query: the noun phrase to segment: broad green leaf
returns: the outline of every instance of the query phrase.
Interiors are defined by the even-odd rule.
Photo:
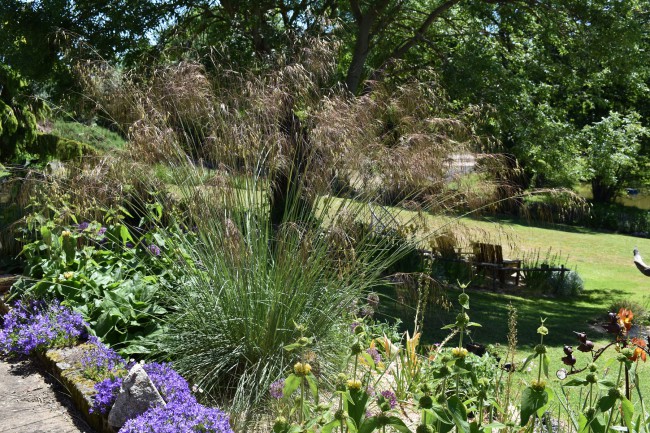
[[[306,377],[307,382],[309,386],[312,395],[317,405],[318,403],[319,396],[318,392],[318,388],[315,376],[313,374],[309,373]]]
[[[359,428],[358,433],[370,433],[377,429],[379,426],[379,422],[377,417],[375,416],[371,416],[373,417],[366,418],[363,422]]]
[[[634,409],[634,405],[627,398],[623,397],[622,400],[621,405],[623,416],[624,421],[626,426],[631,430],[633,423]]]
[[[463,403],[458,397],[454,395],[448,399],[447,404],[453,420],[456,425],[458,433],[470,433],[470,426],[467,420],[467,410]]]
[[[548,403],[549,397],[545,390],[536,390],[531,387],[526,387],[523,392],[521,399],[521,415],[520,426],[524,426],[527,425],[532,415],[542,408]]]
[[[562,384],[562,386],[567,387],[575,387],[588,385],[589,382],[586,379],[582,378],[574,378]]]
[[[605,395],[599,399],[597,403],[597,408],[602,412],[606,412],[610,410],[615,404],[617,400],[614,396]]]
[[[549,370],[550,360],[548,354],[544,353],[546,354],[543,354],[543,371],[544,373],[547,378],[549,377]]]
[[[322,433],[331,433],[334,429],[339,428],[340,428],[341,424],[339,420],[333,420],[323,426],[321,432]]]
[[[365,352],[360,354],[360,357],[366,362],[369,367],[373,370],[376,368],[375,365],[374,360],[373,360],[371,355]]]
[[[351,419],[356,426],[361,425],[363,418],[364,420],[367,405],[369,398],[368,394],[362,390],[349,390],[350,402],[346,402],[346,409]]]
[[[433,416],[437,419],[444,423],[449,424],[453,423],[450,413],[441,405],[434,403],[431,409],[424,410],[428,413]]]
[[[300,377],[292,373],[285,380],[283,391],[283,398],[290,398],[294,391],[296,391],[300,385],[301,381]]]
[[[412,433],[410,430],[400,418],[395,416],[390,416],[388,419],[388,424],[386,425],[389,425],[394,429],[402,433]]]

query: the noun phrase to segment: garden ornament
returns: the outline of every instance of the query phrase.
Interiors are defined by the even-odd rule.
[[[634,263],[641,273],[642,273],[646,276],[650,276],[650,266],[646,265],[643,261],[642,257],[639,253],[638,248],[635,247],[633,251],[634,257]]]

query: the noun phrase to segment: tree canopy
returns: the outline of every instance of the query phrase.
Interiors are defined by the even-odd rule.
[[[644,0],[479,0],[220,0],[142,0],[128,1],[62,0],[25,2],[17,0],[0,0],[0,59],[40,86],[49,96],[63,102],[77,91],[73,71],[76,61],[96,55],[125,67],[147,68],[152,63],[211,57],[236,70],[272,67],[280,56],[292,56],[296,45],[308,37],[326,37],[339,43],[337,81],[354,94],[370,92],[377,81],[390,80],[398,82],[416,78],[437,81],[458,108],[477,107],[485,114],[476,130],[493,139],[488,150],[513,154],[526,169],[525,185],[570,185],[590,179],[583,168],[591,163],[586,137],[589,128],[620,115],[639,124],[647,126],[650,109],[650,52],[649,47],[650,5]],[[634,136],[636,160],[642,161],[649,148],[645,134]],[[625,182],[643,180],[633,176]]]

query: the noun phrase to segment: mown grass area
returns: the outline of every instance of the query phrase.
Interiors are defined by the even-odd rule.
[[[58,119],[52,121],[52,129],[51,133],[64,138],[81,142],[86,143],[102,151],[109,151],[112,149],[120,149],[125,146],[126,140],[118,134],[103,127],[96,125],[87,125],[77,122],[71,122]]]
[[[519,312],[519,343],[528,347],[537,343],[536,329],[542,316],[546,319],[550,334],[546,339],[549,344],[558,346],[573,342],[574,338],[571,331],[599,331],[598,320],[602,321],[611,303],[623,299],[643,304],[650,303],[650,279],[642,275],[633,264],[632,251],[635,245],[650,258],[650,239],[645,239],[564,226],[542,228],[511,220],[494,220],[463,218],[455,221],[439,217],[430,217],[430,227],[453,224],[453,230],[461,236],[473,233],[486,236],[494,242],[503,239],[504,258],[521,258],[539,251],[544,252],[550,249],[566,260],[566,265],[577,271],[584,281],[585,291],[581,296],[574,298],[558,298],[531,294],[523,288],[504,292],[495,292],[486,289],[472,291],[471,318],[484,326],[474,331],[474,338],[481,343],[505,343],[507,333],[507,305],[512,304]],[[444,334],[439,331],[440,327],[453,320],[456,312],[430,308],[425,323],[425,340],[433,342],[442,338]],[[447,291],[449,298],[455,302],[458,293]]]

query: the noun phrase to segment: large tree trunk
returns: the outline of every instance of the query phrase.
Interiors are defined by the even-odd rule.
[[[596,177],[597,178],[592,179],[591,184],[592,193],[594,202],[603,203],[609,203],[614,201],[618,194],[618,188],[615,186],[604,184],[600,178]]]
[[[308,135],[295,113],[292,99],[285,100],[285,115],[280,124],[280,128],[286,139],[286,147],[283,151],[287,156],[288,162],[287,166],[279,169],[274,173],[271,180],[270,203],[270,218],[272,226],[275,230],[283,223],[288,221],[305,222],[310,219],[313,208],[312,198],[306,194],[304,182],[309,162],[311,148]]]
[[[346,85],[348,90],[352,93],[356,93],[362,78],[364,68],[369,52],[372,25],[376,17],[374,11],[367,14],[361,15],[357,21],[358,27],[357,35],[351,63],[348,70],[346,78]]]

